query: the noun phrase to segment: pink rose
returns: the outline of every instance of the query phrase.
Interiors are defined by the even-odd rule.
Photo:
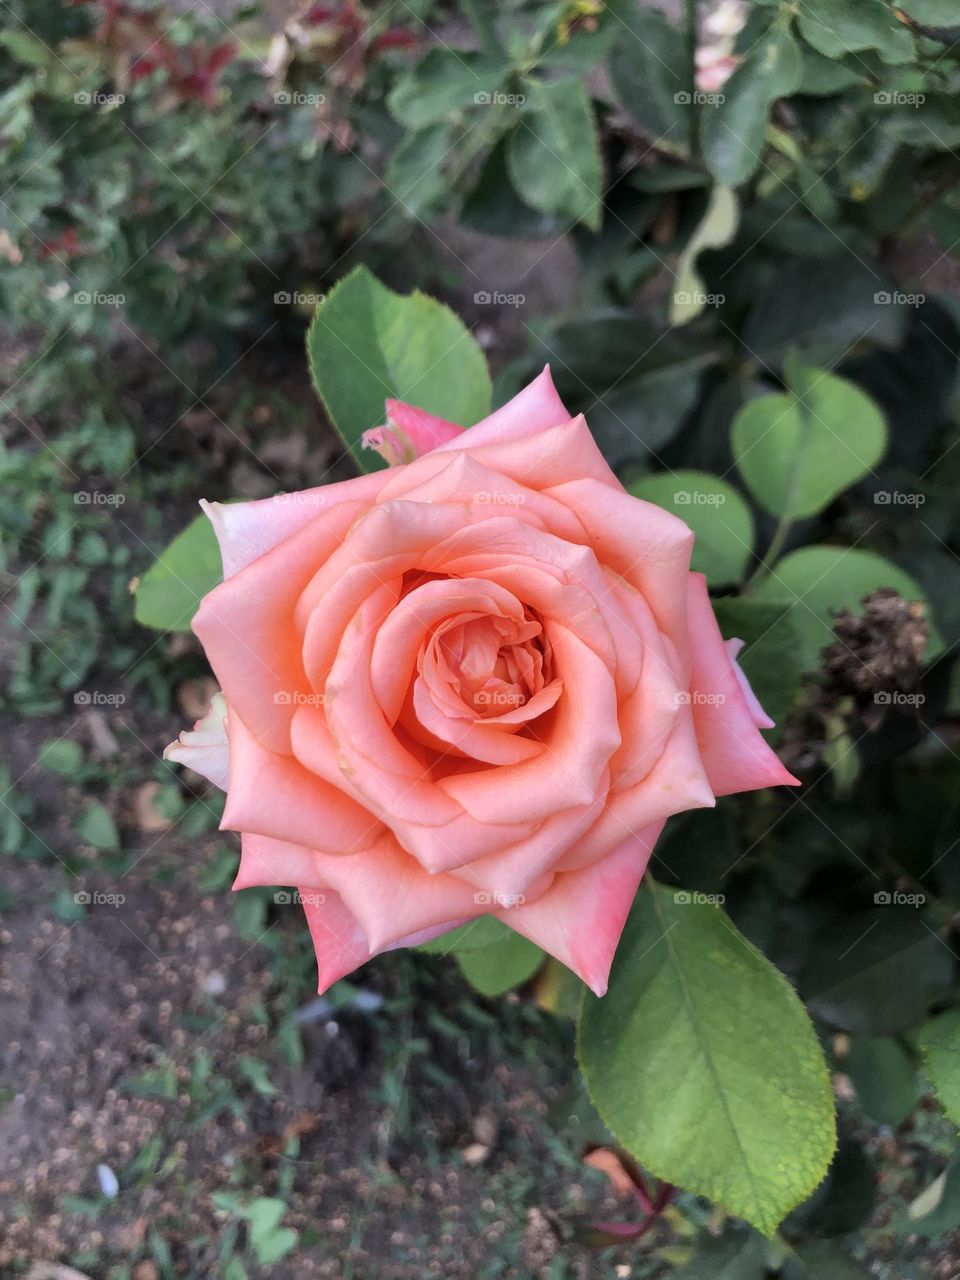
[[[736,642],[721,639],[702,576],[688,571],[693,534],[678,518],[626,493],[602,457],[582,417],[570,420],[546,370],[512,401],[468,431],[396,402],[371,443],[405,464],[337,484],[256,502],[206,506],[222,548],[225,581],[205,597],[193,622],[226,699],[167,752],[227,788],[223,827],[244,833],[237,886],[296,884],[301,893],[318,958],[321,990],[378,952],[431,937],[489,912],[563,962],[601,995],[627,913],[663,825],[672,813],[715,804],[715,796],[794,781],[757,730],[768,723],[735,662]]]

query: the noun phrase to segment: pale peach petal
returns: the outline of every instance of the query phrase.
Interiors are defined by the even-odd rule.
[[[551,888],[535,901],[495,913],[499,919],[546,951],[577,974],[597,996],[605,995],[611,965],[626,919],[663,824],[656,823],[630,836],[610,855],[586,869],[557,875]]]
[[[212,524],[220,546],[225,580],[295,533],[319,514],[344,501],[372,504],[385,483],[384,473],[379,472],[341,482],[255,501],[224,504],[202,500],[200,504]]]
[[[230,759],[226,723],[228,712],[227,702],[222,693],[217,692],[213,697],[207,714],[195,723],[194,730],[181,732],[177,741],[168,745],[164,750],[163,757],[190,768],[225,791],[229,781]]]
[[[296,883],[314,890],[334,889],[361,927],[372,951],[378,951],[414,933],[454,920],[467,920],[485,912],[487,908],[478,899],[474,888],[446,874],[430,875],[400,847],[389,833],[373,847],[359,853],[341,857],[319,854],[261,836],[244,835],[241,869],[236,885],[256,883],[248,878],[263,873],[250,867],[276,868],[302,865],[306,874],[296,876]],[[309,868],[301,860],[313,860]]]
[[[350,911],[336,893],[327,890],[322,895],[304,888],[300,892],[304,912],[313,942],[318,968],[318,990],[321,995],[338,981],[372,958],[372,953],[362,929]]]
[[[325,511],[206,595],[192,623],[227,699],[256,738],[267,748],[283,753],[290,751],[289,726],[297,701],[314,695],[304,672],[300,637],[290,621],[298,598],[320,566],[342,542],[345,532],[364,509],[360,503],[342,502]]]
[[[727,649],[734,666],[734,670],[742,691],[755,723],[760,729],[771,729],[775,727],[775,723],[763,709],[737,659],[744,646],[744,640],[734,638],[726,641]]]
[[[489,770],[459,774],[440,780],[437,785],[481,823],[493,812],[500,821],[539,823],[563,809],[593,803],[611,757],[620,744],[615,689],[610,670],[580,638],[552,619],[545,622],[545,632],[555,657],[555,669],[565,680],[563,694],[550,714],[537,723],[537,736],[549,748],[544,755],[505,771]]]
[[[524,439],[568,422],[571,416],[557,394],[548,364],[538,376],[502,407],[472,427],[463,435],[440,444],[438,450],[461,448],[474,449],[488,444]]]
[[[576,511],[599,561],[627,579],[643,596],[652,612],[659,628],[676,646],[683,664],[678,676],[685,682],[689,657],[685,580],[688,573],[694,535],[685,523],[659,507],[631,496],[621,489],[619,493],[586,478],[557,486],[547,491]]]
[[[717,796],[777,785],[800,785],[786,769],[759,732],[754,710],[745,697],[735,663],[722,639],[708,595],[706,580],[702,574],[689,574],[689,609],[693,662],[690,690],[695,724],[701,754],[713,789]]]
[[[338,788],[304,768],[293,756],[276,754],[261,746],[235,712],[228,721],[230,749],[230,785],[220,828],[267,836],[330,854],[350,854],[373,845],[383,833],[382,823]]]

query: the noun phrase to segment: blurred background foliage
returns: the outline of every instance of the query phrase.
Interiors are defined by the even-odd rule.
[[[365,1063],[345,1112],[372,1178],[373,1238],[353,1241],[382,1276],[420,1276],[430,1255],[452,1276],[592,1275],[773,1277],[951,1277],[960,1210],[956,1155],[960,756],[957,359],[960,220],[960,28],[953,0],[760,0],[660,10],[628,0],[197,5],[8,0],[0,33],[0,298],[2,302],[2,709],[9,750],[0,835],[11,870],[0,923],[64,947],[117,949],[92,892],[164,893],[188,859],[200,894],[225,895],[236,857],[216,834],[217,800],[174,776],[156,757],[185,714],[203,710],[206,670],[182,625],[217,565],[201,545],[180,550],[195,574],[159,637],[136,624],[130,591],[205,497],[257,497],[348,475],[355,464],[325,421],[308,383],[302,345],[314,308],[357,263],[402,292],[416,286],[450,302],[488,355],[498,404],[545,363],[632,492],[670,507],[692,523],[724,631],[747,640],[743,662],[779,726],[771,735],[806,786],[795,796],[750,795],[671,822],[655,871],[668,886],[723,896],[735,924],[799,986],[830,1055],[840,1104],[841,1144],[828,1181],[769,1246],[690,1195],[671,1202],[642,1242],[611,1245],[595,1225],[603,1195],[626,1194],[611,1213],[630,1218],[632,1169],[581,1155],[613,1150],[584,1099],[566,1099],[577,991],[492,938],[457,956],[469,987],[436,957],[377,962],[328,1006],[311,1013],[301,925],[269,891],[240,895],[214,972],[235,961],[257,995],[253,1006],[206,988],[177,1030],[156,1026],[123,1074],[135,1106],[150,1098],[151,1128],[135,1151],[91,1143],[63,1177],[10,1188],[13,1221],[67,1225],[10,1239],[5,1267],[54,1255],[98,1276],[257,1275],[336,1274],[335,1207],[317,1200],[317,1127],[283,1128],[274,1113],[319,1052],[303,1028],[339,1026]],[[448,1255],[432,1213],[401,1243],[375,1223],[414,1161],[427,1182],[452,1160],[489,1190],[466,1193]],[[504,1137],[477,1123],[485,1107],[509,1111],[514,1078],[481,1083],[482,1063],[503,1065],[554,1105]],[[231,1164],[226,1137],[200,1159],[194,1135],[235,1124],[282,1136]],[[467,1061],[478,1076],[453,1136],[435,1118]],[[2,1121],[20,1141],[13,1105],[36,1031],[21,1027]],[[164,1180],[204,1223],[163,1213],[147,1192]],[[236,1010],[265,1034],[243,1053],[234,1042]],[[64,1047],[85,1054],[82,1027],[64,1011]],[[121,1177],[88,1185],[98,1150]],[[352,1094],[342,1063],[317,1086]],[[328,1157],[333,1178],[357,1155],[349,1147]],[[47,1151],[24,1138],[33,1169]]]

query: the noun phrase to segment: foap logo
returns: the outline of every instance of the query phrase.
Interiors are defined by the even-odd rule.
[[[509,293],[495,290],[489,291],[481,290],[474,293],[474,304],[479,305],[492,305],[522,307],[526,301],[525,295],[521,293]]]
[[[275,905],[322,906],[327,901],[326,897],[322,892],[312,891],[301,891],[297,889],[290,890],[279,890],[273,894],[273,901]]]
[[[518,108],[523,106],[526,101],[526,95],[499,92],[480,91],[474,94],[474,104],[484,106],[508,106]]]
[[[122,307],[125,303],[125,295],[121,293],[108,293],[97,291],[81,291],[74,292],[73,297],[74,304],[116,307]]]
[[[309,693],[297,690],[293,691],[282,690],[275,692],[273,700],[275,705],[282,706],[295,706],[318,707],[324,704],[324,695],[320,693]]]
[[[878,906],[902,906],[919,907],[925,904],[926,896],[922,893],[905,893],[898,890],[891,891],[879,891],[874,894],[873,903]]]
[[[915,92],[905,92],[894,90],[880,90],[873,95],[874,104],[881,106],[908,106],[916,108],[923,105],[927,99],[923,93]]]
[[[688,91],[679,91],[673,95],[674,104],[718,107],[723,105],[726,100],[725,95],[719,92],[707,92],[697,89],[692,92]]]
[[[94,707],[103,706],[116,708],[124,705],[127,699],[125,694],[98,690],[75,692],[73,697],[74,705],[82,707]]]
[[[126,95],[119,93],[104,94],[100,92],[78,91],[73,96],[73,100],[76,105],[113,108],[122,105],[126,100]]]
[[[274,495],[274,501],[284,505],[309,507],[319,509],[324,508],[327,504],[327,497],[321,493],[307,491],[295,492],[280,492]]]
[[[725,295],[721,293],[708,293],[701,291],[688,291],[682,290],[674,293],[673,297],[675,305],[699,305],[705,307],[720,307],[724,305],[726,300]]]
[[[76,491],[73,496],[75,505],[86,506],[109,506],[120,507],[126,502],[125,494],[99,491]]]
[[[674,903],[679,906],[700,905],[724,906],[726,899],[724,894],[707,894],[697,891],[678,890],[674,894]]]
[[[290,292],[286,291],[279,291],[274,294],[274,305],[289,305],[309,307],[315,307],[321,305],[327,296],[323,293],[295,291]]]
[[[72,896],[75,904],[85,906],[110,906],[116,908],[123,906],[126,900],[125,895],[117,893],[105,893],[97,891],[78,891]]]
[[[897,290],[891,291],[879,291],[874,294],[874,305],[894,305],[909,306],[916,309],[924,305],[926,301],[926,295],[922,293],[908,293]]]
[[[726,500],[726,495],[722,493],[699,491],[680,490],[674,492],[673,499],[675,504],[680,505],[707,506],[719,506],[724,504]]]
[[[508,909],[523,905],[526,899],[524,894],[508,894],[496,891],[480,891],[474,895],[474,904],[481,906],[491,906],[500,909]]]
[[[326,96],[322,93],[305,93],[294,90],[284,90],[276,92],[273,96],[273,100],[276,105],[289,106],[307,106],[316,107],[325,104]]]
[[[525,495],[521,494],[501,493],[493,491],[476,491],[474,500],[479,504],[505,506],[519,506],[525,503]]]
[[[922,493],[902,491],[876,491],[874,495],[874,504],[879,505],[908,506],[920,507],[926,502],[926,496]]]
[[[926,699],[924,694],[918,693],[908,693],[900,691],[879,691],[874,694],[874,703],[879,706],[889,706],[918,708],[924,705]]]
[[[523,695],[516,691],[510,690],[479,690],[476,695],[476,701],[478,705],[497,707],[515,708],[524,705],[525,699]]]
[[[674,701],[676,706],[719,706],[724,704],[726,700],[724,693],[713,693],[700,690],[678,691],[675,695]]]

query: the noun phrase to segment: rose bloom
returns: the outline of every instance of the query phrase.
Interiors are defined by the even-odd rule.
[[[665,820],[674,813],[714,805],[716,796],[794,781],[758,731],[770,725],[735,661],[740,642],[721,638],[702,575],[689,572],[693,534],[679,518],[624,492],[581,417],[570,419],[546,370],[506,405],[468,431],[399,402],[388,402],[388,422],[365,440],[398,465],[356,479],[261,501],[204,505],[220,540],[225,580],[204,598],[193,623],[222,689],[209,715],[166,752],[227,790],[223,828],[242,832],[242,859],[235,887],[291,884],[299,889],[317,954],[321,991],[378,952],[425,940],[490,913],[572,969],[601,995],[625,920]]]

